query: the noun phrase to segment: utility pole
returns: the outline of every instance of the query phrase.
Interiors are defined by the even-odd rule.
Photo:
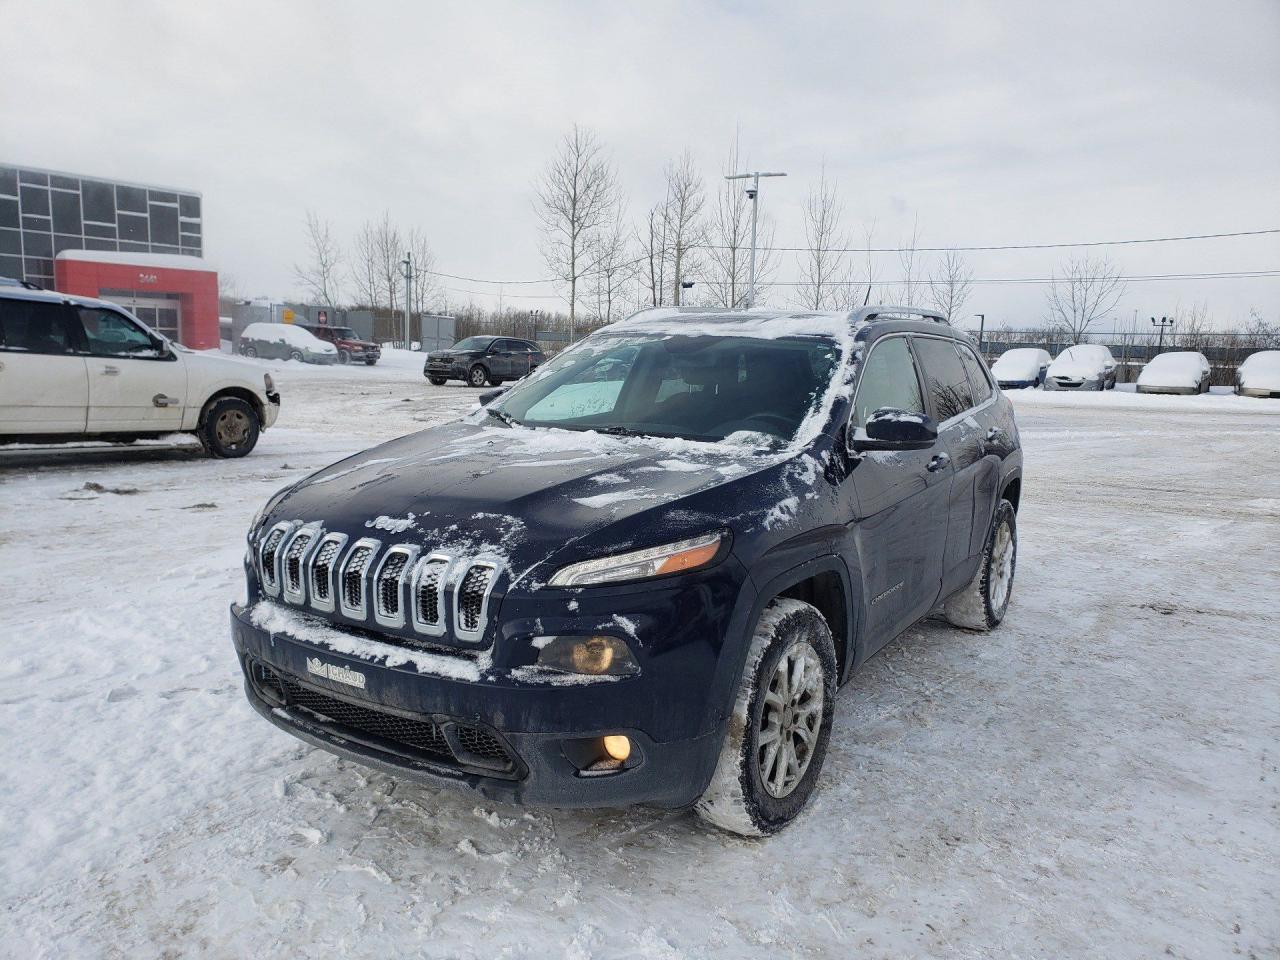
[[[401,262],[401,273],[405,280],[405,310],[404,333],[404,349],[410,349],[410,336],[412,301],[412,287],[414,276],[414,271],[412,259],[412,251],[409,251]]]
[[[980,324],[978,342],[979,353],[983,352],[984,327],[985,323],[985,314],[980,313],[973,315],[980,319]]]
[[[1157,353],[1162,352],[1163,340],[1163,335],[1166,328],[1172,328],[1175,322],[1173,318],[1161,317],[1159,321],[1152,317],[1151,321],[1153,325],[1159,328],[1159,336]]]
[[[757,213],[759,186],[759,182],[762,177],[784,177],[788,174],[781,172],[757,172],[727,175],[725,180],[739,180],[750,179],[753,184],[745,189],[752,205],[751,238],[751,250],[749,270],[749,279],[747,301],[746,305],[749,310],[755,305],[756,269],[757,226]]]

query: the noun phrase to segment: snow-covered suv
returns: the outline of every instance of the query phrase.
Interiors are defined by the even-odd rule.
[[[467,786],[494,798],[558,806],[691,805],[716,825],[748,835],[775,832],[799,813],[814,789],[831,735],[835,691],[879,648],[937,608],[962,628],[990,629],[1004,618],[1013,581],[1022,457],[1013,411],[966,336],[934,314],[898,306],[835,314],[675,309],[650,311],[604,328],[563,352],[464,420],[403,437],[330,466],[276,494],[250,526],[247,603],[232,606],[232,633],[251,702],[264,717],[311,744],[398,775]]]
[[[178,432],[194,433],[211,456],[242,457],[253,449],[261,431],[275,423],[281,403],[270,377],[244,361],[189,350],[162,337],[114,303],[15,285],[0,286],[0,442],[63,442],[89,438],[123,441]]]

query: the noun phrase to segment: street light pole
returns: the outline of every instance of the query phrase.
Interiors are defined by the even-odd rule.
[[[980,321],[979,337],[978,342],[979,352],[981,353],[983,349],[983,343],[985,319],[985,314],[974,314]]]
[[[1158,322],[1153,316],[1151,319],[1153,326],[1159,327],[1158,352],[1162,352],[1163,340],[1163,335],[1166,328],[1172,328],[1175,319],[1162,316]]]
[[[757,228],[757,213],[759,186],[759,182],[762,177],[783,177],[788,174],[782,172],[757,172],[727,175],[725,180],[737,180],[748,179],[752,180],[752,185],[747,188],[747,193],[752,205],[751,238],[751,250],[749,270],[749,282],[746,306],[749,310],[755,303]]]
[[[412,293],[412,285],[414,277],[412,258],[412,251],[409,251],[401,262],[402,274],[405,280],[405,311],[404,334],[404,349],[410,349],[409,341],[410,337]]]

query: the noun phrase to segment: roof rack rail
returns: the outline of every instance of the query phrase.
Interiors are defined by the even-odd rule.
[[[45,288],[33,282],[25,280],[20,281],[22,287],[30,290],[43,291]]]
[[[949,320],[943,313],[931,309],[899,305],[882,304],[859,308],[850,312],[849,319],[851,323],[866,322],[874,322],[880,320],[917,319],[949,325]]]

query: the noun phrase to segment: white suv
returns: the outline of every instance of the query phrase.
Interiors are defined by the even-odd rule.
[[[260,432],[276,422],[280,401],[271,379],[244,361],[192,351],[159,335],[114,303],[5,283],[0,286],[0,443],[66,441],[88,439],[123,441],[178,432],[194,433],[212,457],[241,457],[253,450]]]

